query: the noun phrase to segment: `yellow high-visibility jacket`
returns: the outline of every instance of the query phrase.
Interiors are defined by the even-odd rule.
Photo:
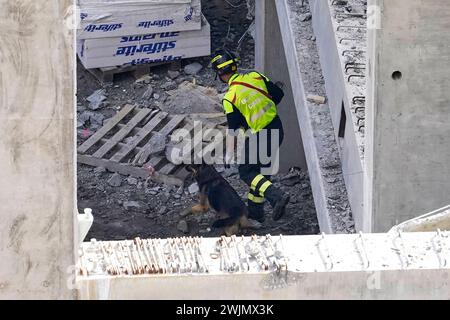
[[[277,109],[268,92],[265,81],[269,81],[269,79],[263,75],[257,72],[251,72],[246,74],[236,74],[231,77],[229,81],[229,90],[225,95],[223,101],[224,110],[226,114],[233,112],[233,105],[242,114],[253,133],[256,133],[265,128],[277,116]]]

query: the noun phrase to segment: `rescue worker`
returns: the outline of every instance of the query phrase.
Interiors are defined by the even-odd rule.
[[[229,129],[235,131],[241,129],[250,130],[257,142],[255,151],[249,147],[249,137],[245,141],[245,163],[240,163],[238,168],[240,177],[250,188],[248,195],[248,202],[249,218],[264,223],[264,199],[268,200],[273,209],[273,220],[279,220],[285,212],[285,208],[290,199],[288,194],[283,193],[280,189],[274,186],[267,175],[265,177],[261,172],[262,168],[270,167],[270,164],[262,164],[259,155],[259,150],[265,143],[267,147],[267,156],[271,157],[277,152],[283,140],[284,135],[282,122],[277,114],[277,105],[282,99],[282,90],[276,86],[264,75],[255,71],[245,74],[239,74],[237,68],[238,58],[230,51],[224,49],[217,52],[211,61],[212,67],[221,81],[228,84],[228,90],[222,102],[227,119]],[[278,130],[278,142],[273,151],[271,140],[274,130]],[[255,160],[255,155],[249,155],[250,150],[257,152],[256,161],[249,161],[251,157]],[[230,160],[230,153],[229,151],[224,163],[229,164]],[[261,134],[263,129],[266,129],[267,136]]]

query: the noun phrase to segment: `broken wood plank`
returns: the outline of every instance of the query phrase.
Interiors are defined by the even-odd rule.
[[[163,159],[163,157],[159,156],[160,157],[155,157],[153,158],[144,165],[146,166],[150,165],[152,168],[156,168],[158,165]]]
[[[185,117],[184,115],[176,115],[158,132],[163,135],[167,135],[169,134],[183,121]]]
[[[99,83],[103,85],[103,84],[108,83],[112,83],[114,79],[114,73],[104,72],[97,68],[91,69],[93,68],[90,69],[86,69]]]
[[[160,172],[161,174],[165,174],[168,175],[174,170],[175,166],[175,165],[169,162],[170,163],[168,163],[159,170],[157,171]]]
[[[115,172],[123,175],[135,177],[136,178],[149,179],[157,183],[162,183],[167,185],[178,186],[184,186],[184,181],[179,178],[165,175],[158,172],[154,172],[151,176],[148,170],[145,169],[122,164],[108,160],[95,158],[91,156],[87,155],[78,155],[77,162],[91,166],[99,167],[103,167],[112,172]]]
[[[137,79],[142,76],[150,73],[150,65],[138,65],[136,66],[130,66],[110,67],[92,68],[86,69],[99,83],[103,84],[108,83],[112,83],[114,80],[114,76],[121,73],[125,73],[130,72],[135,79]]]
[[[142,151],[138,153],[133,161],[133,164],[143,165],[147,160],[152,153],[153,152],[152,147],[155,143],[155,140],[160,138],[161,134],[163,136],[167,136],[184,120],[185,116],[183,115],[175,115],[158,133],[160,136],[156,137],[156,136],[152,137],[146,145],[142,147]]]
[[[190,142],[191,150],[190,148],[189,153],[195,152],[196,151],[200,148],[201,150],[199,155],[198,152],[195,156],[194,154],[194,159],[201,158],[203,159],[204,154],[203,143],[204,140],[209,141],[214,137],[213,132],[214,134],[214,130],[209,130],[215,128],[215,125],[211,123],[205,123],[203,129],[203,136],[201,140],[195,140]]]
[[[118,144],[117,142],[117,146],[122,149],[120,149],[119,148],[119,152],[123,149],[121,148],[127,148],[128,146],[127,144],[120,142]],[[107,143],[109,140],[110,139],[102,138],[100,141],[103,143]],[[135,150],[139,151],[142,149],[139,147],[135,147]]]
[[[208,119],[212,119],[226,117],[226,114],[222,113],[224,112],[219,112],[217,113],[193,113],[188,116],[191,118],[195,118]]]
[[[194,123],[189,121],[183,129],[186,129],[185,133],[177,138],[182,140],[172,141],[176,143],[169,146],[166,150],[166,156],[169,162],[175,161],[173,163],[178,165],[182,163],[186,164],[190,163],[195,159],[203,158],[205,149],[201,148],[204,140],[213,144],[217,144],[221,141],[225,141],[225,134],[226,133],[222,132],[223,136],[223,140],[215,141],[218,139],[214,139],[216,131],[211,129],[217,129],[216,125],[210,122],[202,123],[203,131],[203,135],[202,139],[198,139],[194,140],[191,139],[190,133],[194,128]],[[192,153],[198,150],[200,146],[200,153],[197,153],[193,159]]]
[[[170,140],[171,146],[170,144],[169,148],[172,149],[175,147],[179,147],[180,145],[184,145],[186,141],[190,143],[191,142],[190,137],[191,139],[190,134],[194,128],[193,122],[189,121],[184,125],[186,126],[183,127],[173,131],[171,135]],[[175,134],[178,130],[182,130],[183,134],[181,136],[178,132],[176,135]]]
[[[123,120],[130,112],[134,110],[135,107],[131,105],[125,105],[113,118],[108,121],[108,123],[101,128],[92,136],[78,148],[78,152],[82,154],[86,152],[93,146],[98,142],[111,130]]]
[[[157,127],[160,122],[165,118],[166,118],[168,114],[164,112],[156,113],[156,116],[145,125],[133,139],[132,143],[128,144],[113,156],[110,160],[117,162],[121,161],[134,149],[150,134],[153,129]]]
[[[124,127],[111,138],[110,138],[108,143],[105,144],[98,150],[93,154],[94,157],[101,158],[106,154],[128,135],[133,129],[135,127],[150,113],[151,109],[142,109],[129,121],[125,127]]]

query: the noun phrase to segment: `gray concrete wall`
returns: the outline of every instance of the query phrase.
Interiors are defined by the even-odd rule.
[[[290,168],[295,166],[307,170],[306,162],[302,139],[296,111],[291,82],[289,76],[288,64],[283,49],[283,45],[281,33],[276,12],[275,2],[271,0],[256,1],[256,46],[255,51],[256,61],[256,70],[259,70],[275,81],[282,81],[285,85],[284,89],[285,95],[283,100],[278,106],[279,115],[283,122],[285,133],[285,138],[282,146],[280,150],[280,168],[281,172],[285,172]]]
[[[444,206],[450,202],[450,125],[449,121],[450,107],[450,78],[449,74],[450,58],[450,2],[446,0],[423,1],[419,0],[398,0],[394,1],[370,0],[369,6],[379,6],[381,10],[381,28],[369,30],[369,68],[368,72],[369,88],[368,96],[367,147],[369,151],[366,162],[367,178],[365,188],[366,216],[371,219],[371,229],[375,232],[384,232],[397,223]],[[403,77],[397,81],[392,78],[393,71],[400,71]]]
[[[68,289],[66,282],[69,276],[66,269],[74,263],[74,220],[75,194],[74,135],[73,54],[72,37],[65,25],[63,18],[71,2],[67,0],[37,1],[26,0],[5,0],[0,2],[0,120],[1,130],[0,143],[0,299],[64,299],[73,297],[74,292]]]
[[[328,1],[318,0],[310,0],[310,7],[313,18],[312,20],[315,34],[326,87],[328,103],[330,107],[336,141],[339,141],[340,150],[340,156],[349,200],[355,222],[355,227],[357,231],[371,232],[364,228],[363,218],[364,214],[363,199],[363,190],[364,182],[363,165],[360,155],[356,135],[357,135],[352,118],[353,111],[350,110],[351,102],[351,97],[347,91],[346,82],[342,68],[340,54],[337,47],[336,37],[332,22],[330,7]],[[342,103],[344,103],[346,118],[345,136],[342,139],[338,136],[341,118]]]

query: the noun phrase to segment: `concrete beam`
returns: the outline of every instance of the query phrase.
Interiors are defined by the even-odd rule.
[[[0,228],[0,299],[66,299],[74,297],[74,292],[68,289],[66,283],[68,267],[74,265],[74,250],[76,242],[74,238],[75,204],[74,118],[73,35],[66,26],[64,19],[67,10],[72,2],[68,0],[37,1],[27,0],[6,0],[0,2],[0,57],[1,64],[0,83],[0,114],[2,129],[0,137],[0,210],[2,217]]]
[[[341,161],[349,200],[355,222],[356,231],[370,232],[372,230],[364,229],[364,213],[363,200],[364,174],[363,170],[364,150],[364,136],[357,130],[361,123],[356,116],[355,106],[364,107],[364,104],[356,105],[352,101],[355,96],[365,96],[365,86],[360,82],[347,81],[349,74],[344,70],[348,57],[342,55],[343,51],[348,49],[365,47],[365,29],[342,29],[347,32],[336,32],[338,27],[348,25],[357,25],[362,22],[365,28],[365,19],[355,18],[356,23],[347,19],[340,22],[336,18],[336,7],[343,9],[343,6],[331,5],[332,1],[324,0],[310,0],[309,4],[312,15],[312,20],[315,34],[317,38],[317,46],[319,50],[320,61],[323,71],[328,101],[330,107],[335,137],[338,142]],[[345,124],[344,131],[340,132],[343,121],[343,114],[345,114]],[[356,62],[365,63],[365,58],[363,54]],[[340,41],[344,38],[352,38],[352,41]]]
[[[386,271],[380,273],[360,272],[289,273],[283,278],[278,278],[270,274],[191,276],[174,276],[119,278],[114,279],[101,277],[95,280],[81,282],[80,297],[86,300],[220,300],[296,300],[300,299],[317,300],[333,299],[344,300],[391,300],[395,299],[406,300],[448,300],[450,288],[449,284],[450,270],[438,270]],[[378,283],[382,285],[382,289],[376,289]]]
[[[371,0],[368,3],[370,10],[375,10],[373,19],[379,19],[378,24],[368,30],[368,111],[366,125],[367,142],[365,192],[365,212],[371,223],[366,227],[375,232],[383,232],[388,230],[394,225],[417,216],[423,212],[430,212],[449,203],[450,177],[450,126],[448,122],[450,99],[450,80],[448,67],[450,63],[450,34],[448,30],[450,18],[450,2],[446,0],[436,0],[425,3],[419,0],[399,0],[395,1]]]
[[[321,236],[283,236],[283,254],[288,257],[287,269],[280,272],[265,272],[257,270],[255,260],[250,258],[252,265],[249,271],[225,272],[220,269],[222,258],[213,258],[218,238],[202,239],[201,251],[210,273],[192,273],[128,276],[108,276],[102,267],[105,261],[101,260],[85,259],[97,271],[90,275],[76,277],[81,299],[192,299],[196,300],[225,299],[241,300],[280,299],[450,299],[450,266],[445,262],[450,260],[450,239],[447,232],[437,239],[437,233],[406,233],[400,235],[392,234],[337,235]],[[85,254],[99,257],[93,250],[90,243],[83,244]],[[116,242],[104,242],[106,247]],[[248,237],[243,241],[251,241]]]

